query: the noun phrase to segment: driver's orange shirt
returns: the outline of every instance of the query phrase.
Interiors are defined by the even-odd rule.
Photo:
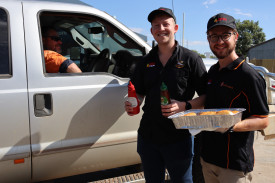
[[[66,60],[67,60],[67,58],[56,52],[49,50],[44,50],[44,52],[45,64],[47,73],[56,73],[60,72],[60,67],[62,63]]]

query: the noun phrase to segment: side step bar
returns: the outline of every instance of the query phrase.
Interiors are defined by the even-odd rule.
[[[126,175],[121,176],[113,178],[106,179],[92,182],[88,182],[91,183],[145,183],[145,179],[144,174],[143,172],[138,172],[140,173],[137,173]],[[168,172],[166,170],[165,178],[165,182],[167,182],[168,183],[170,179]]]
[[[131,174],[117,177],[113,178],[106,179],[92,182],[89,183],[145,183],[144,173],[142,172],[139,173]]]

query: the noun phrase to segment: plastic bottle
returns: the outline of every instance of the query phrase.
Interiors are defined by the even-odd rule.
[[[171,102],[167,86],[166,85],[163,81],[160,88],[161,103],[161,105],[166,105],[171,103]]]
[[[138,114],[140,111],[140,106],[138,98],[136,92],[134,85],[130,82],[132,81],[129,81],[128,86],[128,101],[132,104],[133,110],[131,113],[132,114]]]

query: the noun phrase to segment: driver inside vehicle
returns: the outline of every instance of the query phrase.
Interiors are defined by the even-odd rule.
[[[62,49],[61,47],[62,43],[61,39],[55,29],[51,27],[45,27],[43,28],[42,29],[42,36],[44,52],[44,55],[46,70],[47,73],[59,73],[57,72],[64,73],[80,73],[82,72],[80,68],[71,60],[61,55]]]

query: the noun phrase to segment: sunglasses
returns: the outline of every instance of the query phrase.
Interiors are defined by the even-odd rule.
[[[49,37],[54,41],[59,42],[57,41],[62,41],[62,39],[60,37],[56,36],[46,36]]]

